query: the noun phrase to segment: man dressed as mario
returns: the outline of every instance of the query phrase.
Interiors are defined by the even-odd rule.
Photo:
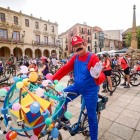
[[[102,65],[99,61],[98,57],[90,52],[87,52],[87,50],[85,46],[84,40],[78,36],[74,36],[72,40],[72,45],[74,49],[74,51],[78,54],[76,54],[72,57],[68,63],[59,70],[57,72],[53,77],[52,80],[59,80],[65,76],[65,75],[74,70],[74,84],[71,85],[64,89],[65,92],[68,92],[77,93],[77,96],[69,95],[69,98],[71,98],[71,100],[73,100],[81,94],[85,100],[88,117],[89,125],[90,130],[91,140],[97,140],[98,129],[98,125],[96,111],[97,104],[98,98],[99,85],[105,80],[105,76],[103,73],[102,69]],[[71,101],[68,99],[66,101],[66,110],[67,108],[67,103]]]

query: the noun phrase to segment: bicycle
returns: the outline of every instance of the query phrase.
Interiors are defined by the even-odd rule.
[[[4,75],[6,78],[10,78],[11,74],[12,74],[13,77],[15,73],[15,69],[11,66],[13,65],[9,65],[9,67],[5,70]]]
[[[130,75],[130,84],[133,86],[139,86],[140,84],[140,71],[137,71],[137,73],[131,72]]]
[[[60,128],[62,128],[66,131],[70,131],[68,132],[72,135],[70,136],[73,136],[77,134],[81,133],[85,136],[89,137],[90,136],[89,127],[88,121],[88,117],[85,104],[85,101],[82,97],[81,99],[81,109],[79,117],[78,122],[75,123],[71,126],[68,125],[61,121],[58,121],[58,122],[62,127]],[[98,97],[97,110],[96,108],[97,114],[97,116],[98,124],[100,120],[101,110],[104,110],[107,102],[108,101],[108,97],[102,96],[103,95],[98,95],[99,99]],[[62,140],[62,136],[60,132],[59,133],[59,137],[56,139],[61,140]],[[76,94],[74,93],[68,93],[67,95],[69,94],[70,96],[71,94],[76,96]],[[47,140],[50,140],[51,136],[50,138],[49,135]]]
[[[74,72],[73,71],[69,73],[70,77],[70,79],[68,81],[67,86],[68,86],[74,83]]]

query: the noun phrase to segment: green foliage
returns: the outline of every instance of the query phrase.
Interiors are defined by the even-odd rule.
[[[131,46],[131,42],[132,32],[128,32],[126,36],[124,37],[126,38],[125,43],[127,46]],[[140,49],[140,28],[137,28],[137,33],[138,45],[138,49]]]

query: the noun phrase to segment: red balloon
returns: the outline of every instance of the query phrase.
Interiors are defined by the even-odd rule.
[[[9,137],[9,136],[12,131],[9,131],[6,136],[6,138],[7,140],[11,140]]]
[[[9,89],[8,87],[7,87],[2,87],[7,90],[8,93]]]

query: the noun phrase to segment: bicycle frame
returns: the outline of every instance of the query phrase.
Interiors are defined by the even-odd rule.
[[[84,113],[85,107],[85,101],[83,98],[82,102],[80,115],[77,123],[76,123],[71,126],[71,127],[61,121],[58,122],[63,126],[64,126],[68,129],[70,134],[73,135],[77,134],[79,132],[84,130],[86,128],[81,128],[79,127],[82,115],[83,114],[84,115],[88,115]],[[74,128],[73,130],[74,125],[76,127]],[[76,126],[75,125],[76,124]]]

